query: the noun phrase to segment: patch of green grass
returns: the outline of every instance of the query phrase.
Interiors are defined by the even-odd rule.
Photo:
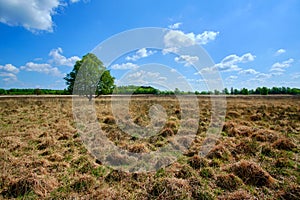
[[[166,173],[167,174],[164,168],[161,168],[157,170],[155,176],[155,178],[166,177]]]
[[[91,171],[92,175],[94,175],[96,178],[103,177],[109,172],[109,168],[108,170],[107,168],[103,166],[99,166],[97,167],[92,169]]]
[[[199,172],[200,176],[201,176],[205,178],[212,178],[213,176],[213,170],[211,168],[207,167],[206,167],[202,169],[201,168],[200,174]]]

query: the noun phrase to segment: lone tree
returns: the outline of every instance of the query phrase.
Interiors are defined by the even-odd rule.
[[[91,101],[94,95],[98,96],[102,94],[111,94],[115,86],[114,83],[114,77],[111,76],[110,71],[106,69],[101,61],[92,53],[88,53],[88,54],[84,56],[81,60],[77,61],[72,71],[64,78],[68,87],[67,89],[70,94],[82,95],[86,97]]]

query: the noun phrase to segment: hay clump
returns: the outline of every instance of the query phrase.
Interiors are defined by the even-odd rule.
[[[295,147],[296,149],[296,145],[293,142],[286,138],[282,138],[277,140],[271,145],[275,148],[281,150],[289,150],[289,151],[294,149]]]
[[[233,172],[236,175],[243,180],[244,183],[249,185],[260,186],[268,186],[272,185],[275,181],[269,174],[268,172],[267,172],[258,165],[256,163],[244,160],[241,161],[231,166],[229,171]]]
[[[236,190],[240,186],[243,184],[242,180],[233,174],[231,173],[229,174],[221,175],[217,176],[216,184],[220,187],[227,190],[232,191]]]

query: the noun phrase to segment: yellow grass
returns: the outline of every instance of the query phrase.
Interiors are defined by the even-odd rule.
[[[173,137],[180,133],[180,123],[184,128],[181,133],[189,134],[195,128],[195,137],[188,151],[174,163],[155,172],[135,173],[122,172],[103,165],[92,155],[88,151],[82,142],[73,117],[72,106],[72,99],[67,97],[36,97],[0,98],[0,199],[9,199],[13,198],[26,199],[177,199],[239,199],[238,197],[249,199],[295,198],[300,196],[299,155],[300,113],[300,97],[279,96],[275,97],[227,97],[227,111],[226,120],[220,138],[206,138],[206,132],[209,126],[212,112],[209,97],[199,97],[199,121],[192,119],[183,119],[181,104],[175,97],[157,97],[132,97],[129,106],[129,113],[121,113],[125,124],[130,121],[142,127],[151,127],[157,132],[147,137],[142,137],[130,135],[120,128],[112,111],[110,97],[96,98],[95,103],[97,119],[106,135],[115,145],[134,153],[148,152],[155,151],[173,141]],[[211,141],[216,142],[205,157],[198,155],[202,145]],[[192,108],[186,106],[187,112],[193,112]],[[150,118],[156,114],[163,117]],[[186,100],[187,106],[190,100]]]

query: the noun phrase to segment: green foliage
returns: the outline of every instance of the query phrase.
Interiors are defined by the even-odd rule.
[[[1,89],[0,87],[0,95],[6,95],[7,94],[5,89]]]
[[[226,88],[224,88],[223,93],[224,94],[228,95],[229,93],[228,89]]]
[[[129,85],[127,86],[119,86],[115,89],[114,93],[119,94],[159,94],[160,92],[159,90],[154,88],[150,86],[141,86]]]
[[[37,89],[34,89],[34,94],[37,95],[41,95],[42,93],[42,92],[39,88],[35,88]]]
[[[6,90],[4,89],[0,89],[0,95],[38,95],[36,94],[43,95],[65,95],[69,94],[67,90],[62,90],[44,89],[19,89],[14,88]]]
[[[65,79],[68,86],[67,90],[68,90],[70,94],[74,93],[80,95],[86,96],[90,101],[94,95],[111,94],[114,88],[114,78],[110,75],[110,71],[106,70],[103,64],[94,54],[89,53],[84,56],[81,60],[77,61],[73,69],[70,73],[66,75]]]
[[[97,87],[98,87],[95,93],[96,95],[107,94],[112,94],[113,92],[116,94],[144,94],[167,95],[185,95],[189,94],[204,95],[216,94],[237,95],[267,95],[271,94],[284,95],[300,95],[300,88],[280,87],[274,87],[270,88],[264,87],[258,87],[255,89],[248,89],[246,88],[238,89],[231,87],[230,93],[226,87],[222,92],[217,90],[213,91],[200,91],[191,92],[181,91],[178,89],[174,91],[166,91],[168,90],[161,91],[157,89],[150,86],[137,86],[133,85],[123,86],[114,86],[114,77],[110,76],[110,71],[105,69],[100,77],[100,81]],[[73,71],[67,75],[64,79],[68,81],[68,88],[63,90],[41,89],[18,89],[14,88],[10,89],[0,89],[0,95],[67,95],[72,94],[73,90],[75,77],[76,77],[77,65],[75,65]]]
[[[262,87],[260,91],[260,94],[263,95],[268,95],[268,88],[266,87]]]
[[[249,93],[248,89],[244,88],[243,88],[240,93],[243,95],[249,95]]]
[[[105,95],[108,94],[112,94],[113,91],[115,87],[114,82],[114,80],[115,78],[111,76],[110,71],[106,70],[102,73],[102,74],[100,78],[100,82],[99,83],[97,93],[98,91],[98,95],[101,94]]]

